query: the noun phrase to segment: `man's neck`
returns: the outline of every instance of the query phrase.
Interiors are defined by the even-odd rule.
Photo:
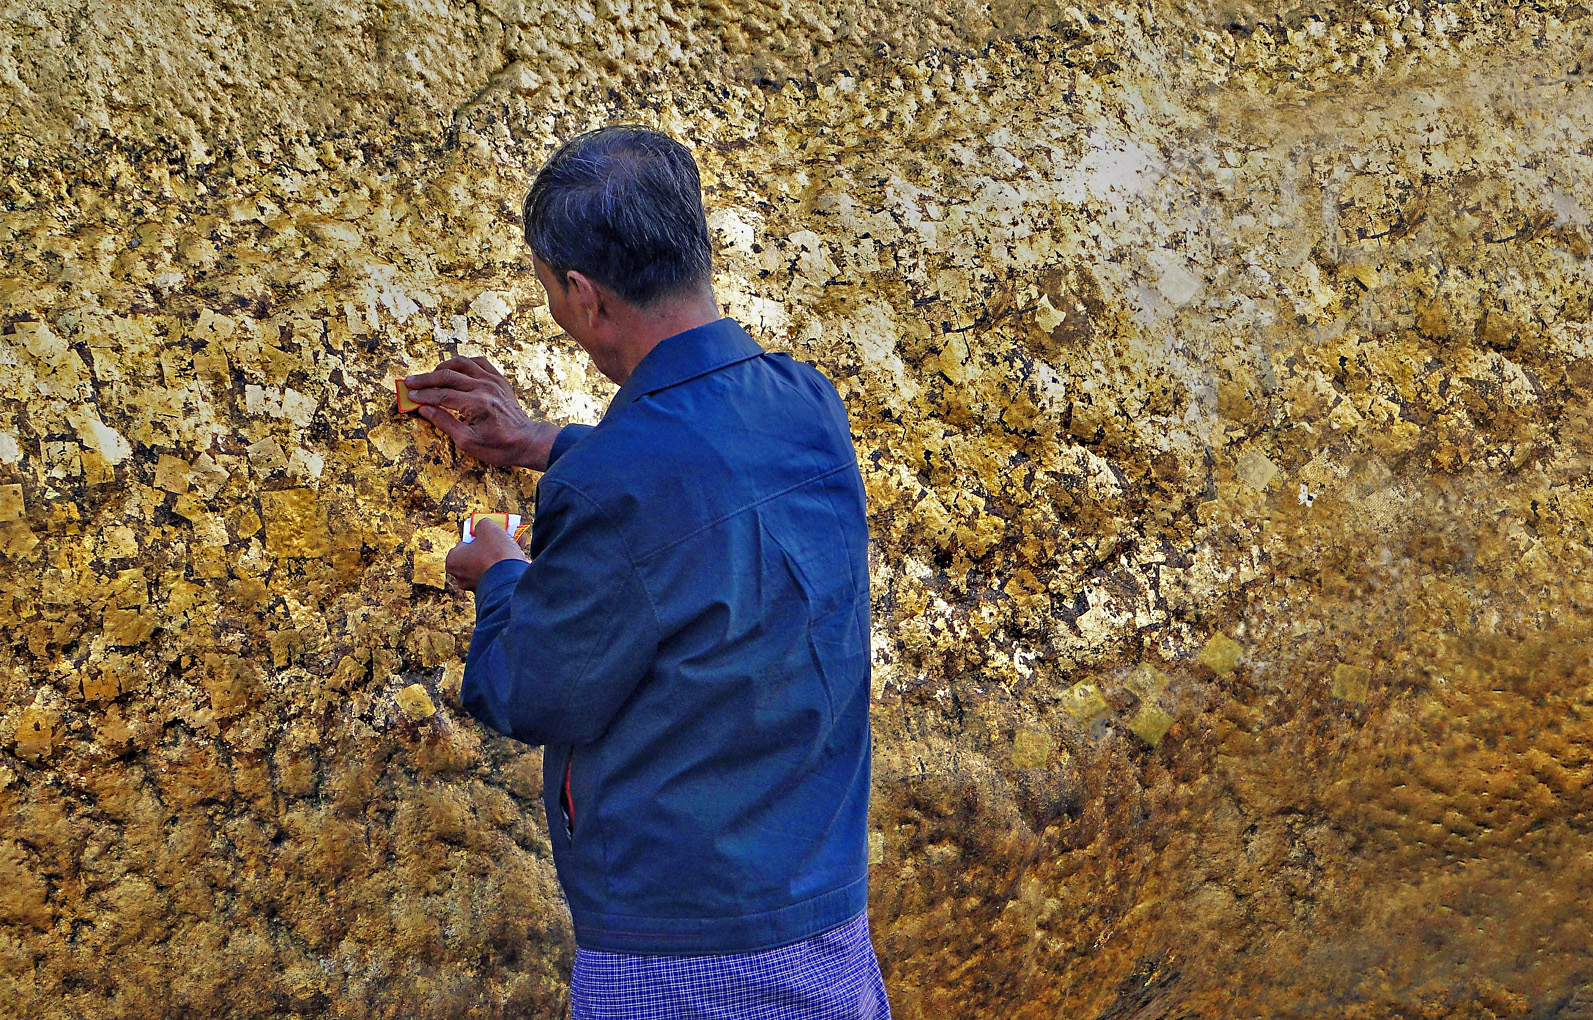
[[[599,366],[610,379],[621,386],[647,354],[662,341],[678,334],[716,321],[723,317],[711,292],[664,302],[645,309],[628,308],[614,318],[625,339],[615,354],[614,362],[608,366]]]

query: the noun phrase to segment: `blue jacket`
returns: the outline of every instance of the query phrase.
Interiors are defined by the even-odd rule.
[[[637,366],[596,427],[563,429],[537,493],[529,562],[503,561],[483,574],[462,692],[464,708],[489,727],[545,749],[544,801],[558,874],[571,908],[578,946],[602,951],[678,955],[744,952],[785,945],[841,924],[866,905],[866,817],[870,781],[868,573],[864,494],[844,407],[829,381],[809,365],[763,351],[734,321],[724,319],[662,340]]]

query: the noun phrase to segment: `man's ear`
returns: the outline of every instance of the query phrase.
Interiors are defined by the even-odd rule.
[[[577,271],[572,270],[567,273],[568,291],[571,306],[586,327],[590,329],[596,326],[599,320],[607,310],[605,306],[608,296],[606,290],[590,278]]]

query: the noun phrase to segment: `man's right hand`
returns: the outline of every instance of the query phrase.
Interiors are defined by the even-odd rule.
[[[459,451],[489,464],[546,470],[549,453],[560,428],[548,422],[531,420],[522,409],[509,381],[485,358],[454,357],[442,363],[433,371],[405,378],[411,399],[420,406],[417,412],[452,439]]]

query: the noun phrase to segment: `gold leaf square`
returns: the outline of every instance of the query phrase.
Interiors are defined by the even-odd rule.
[[[447,555],[459,539],[459,532],[450,526],[419,529],[415,535],[411,583],[422,584],[441,589],[446,587],[447,579],[445,564]]]
[[[1224,634],[1219,632],[1212,635],[1198,656],[1199,660],[1217,673],[1230,673],[1236,668],[1243,654],[1243,647]]]
[[[1330,690],[1333,697],[1358,703],[1364,703],[1368,695],[1370,672],[1367,668],[1340,663],[1335,665]]]
[[[1174,721],[1173,716],[1148,703],[1142,703],[1139,710],[1129,723],[1129,729],[1143,741],[1153,747],[1158,745]]]
[[[1011,757],[1012,764],[1019,768],[1041,768],[1046,764],[1053,746],[1053,739],[1049,733],[1036,730],[1020,730],[1015,734]]]
[[[1067,689],[1062,696],[1062,702],[1067,711],[1080,722],[1088,722],[1108,712],[1108,706],[1099,689],[1093,682],[1083,681]]]
[[[1135,668],[1124,686],[1144,702],[1154,702],[1166,688],[1170,679],[1163,673],[1146,663],[1140,663]]]
[[[324,510],[319,504],[314,490],[301,488],[262,493],[261,501],[265,516],[266,548],[271,555],[281,558],[323,557],[329,554],[331,546]]]

